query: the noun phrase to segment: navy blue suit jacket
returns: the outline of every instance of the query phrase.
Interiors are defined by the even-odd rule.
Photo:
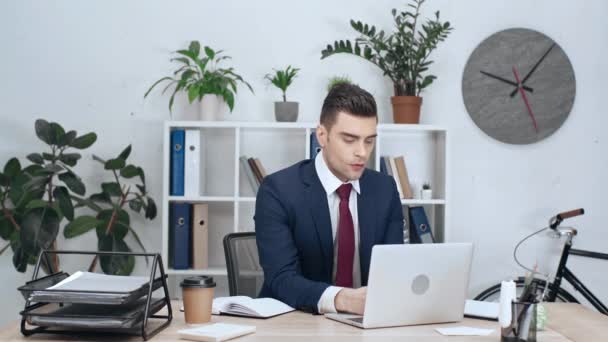
[[[256,237],[261,266],[264,272],[264,283],[259,297],[273,297],[297,309],[318,313],[317,304],[322,294],[332,281],[333,251],[333,238],[327,196],[316,172],[314,160],[305,160],[266,177],[258,190],[254,217]],[[359,181],[361,194],[357,196],[357,205],[359,230],[361,279],[363,287],[367,284],[372,246],[378,244],[403,244],[403,212],[395,182],[391,177],[366,168]]]

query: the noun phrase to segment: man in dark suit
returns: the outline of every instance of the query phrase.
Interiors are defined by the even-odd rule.
[[[371,94],[355,85],[339,84],[332,88],[324,101],[316,136],[322,150],[314,159],[303,161],[265,177],[258,191],[254,219],[259,256],[265,279],[260,296],[276,298],[295,308],[315,313],[342,312],[363,313],[372,246],[378,244],[403,244],[403,212],[395,182],[391,177],[365,167],[375,144],[377,121],[376,104]]]

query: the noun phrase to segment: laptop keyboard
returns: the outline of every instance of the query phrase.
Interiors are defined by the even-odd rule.
[[[362,323],[363,319],[363,317],[355,317],[353,318],[348,318],[348,320],[350,320],[354,322],[361,323]]]

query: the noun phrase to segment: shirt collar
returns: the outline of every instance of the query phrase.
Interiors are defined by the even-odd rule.
[[[327,165],[324,159],[323,150],[315,156],[315,169],[322,185],[325,191],[328,196],[334,193],[343,182],[333,174]],[[359,182],[359,179],[346,182],[351,183],[357,194],[361,193]]]

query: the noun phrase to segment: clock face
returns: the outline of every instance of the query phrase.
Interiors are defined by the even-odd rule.
[[[527,144],[536,142],[553,134],[566,120],[574,103],[576,88],[574,72],[568,57],[558,44],[542,33],[528,29],[516,28],[498,32],[484,40],[472,53],[465,67],[462,82],[462,89],[465,106],[474,123],[488,135],[502,142],[513,144]]]

